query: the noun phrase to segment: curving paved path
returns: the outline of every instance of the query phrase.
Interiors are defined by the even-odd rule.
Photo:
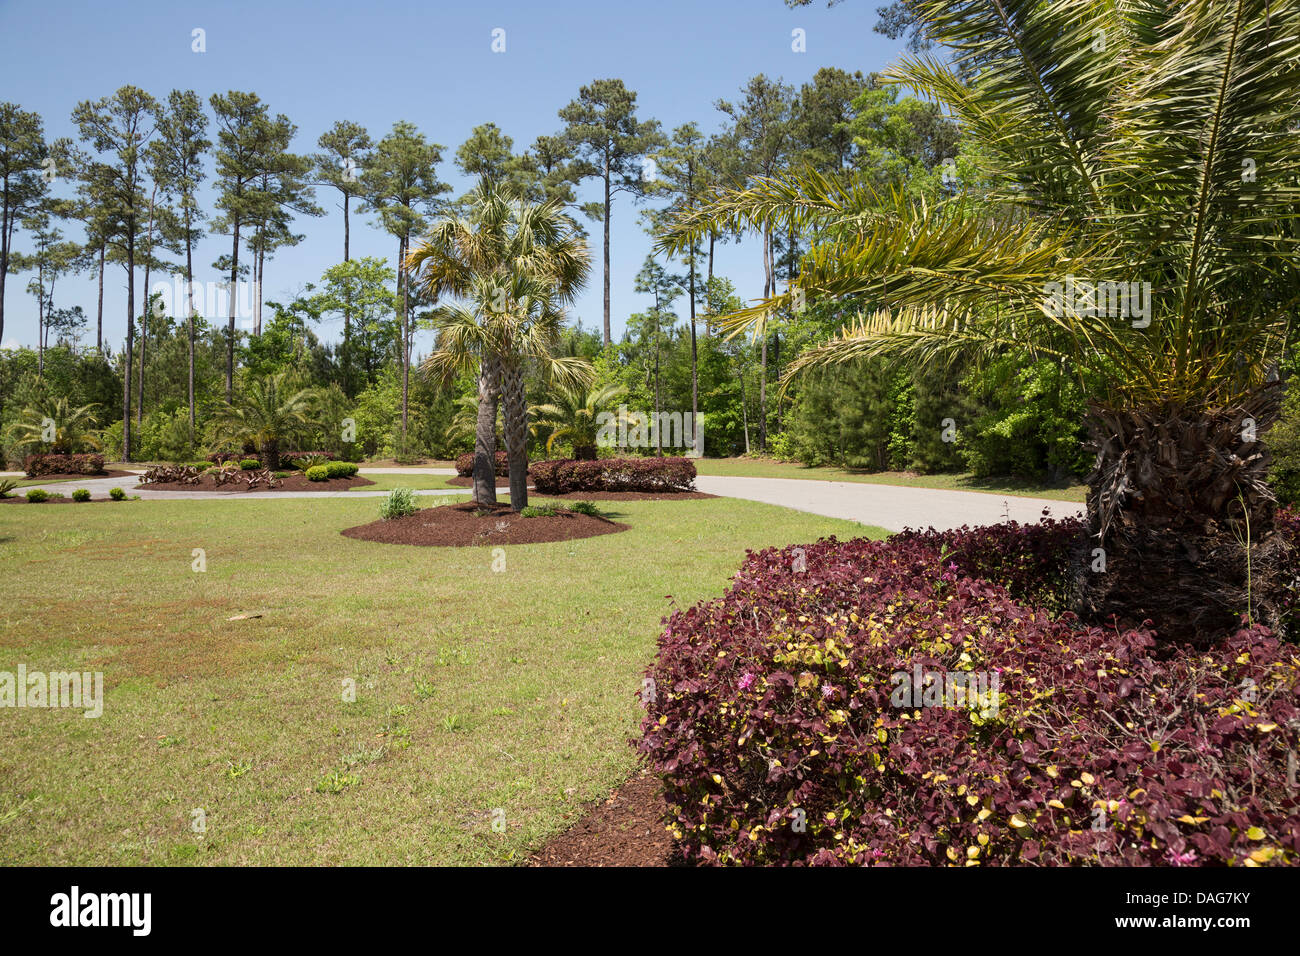
[[[1038,521],[1045,509],[1055,518],[1084,514],[1083,504],[1051,500],[963,491],[822,480],[698,476],[695,487],[707,493],[747,499],[899,531],[907,527],[934,527],[940,530],[995,523],[1010,519],[1030,523]]]
[[[707,493],[761,502],[898,531],[904,528],[932,526],[941,530],[968,525],[991,524],[1009,519],[1031,523],[1037,521],[1045,510],[1056,518],[1084,513],[1084,505],[1053,500],[962,491],[821,480],[713,476],[698,476],[696,488]],[[110,488],[119,487],[144,499],[235,500],[255,498],[314,497],[353,498],[386,496],[387,491],[257,492],[238,493],[155,491],[137,487],[137,479],[120,477],[51,483],[40,487],[69,494],[76,488],[88,488],[94,497],[107,497]],[[395,467],[360,469],[361,474],[453,475],[454,469],[439,468]],[[413,491],[418,496],[450,496],[467,494],[467,489],[429,489]],[[508,487],[498,487],[498,493],[508,493]]]

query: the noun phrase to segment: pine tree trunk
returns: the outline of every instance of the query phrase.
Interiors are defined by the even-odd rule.
[[[134,229],[134,223],[128,220],[127,263],[128,285],[126,352],[124,364],[123,442],[123,461],[127,462],[131,461],[131,421],[132,379],[134,356]]]
[[[502,367],[502,389],[505,443],[509,465],[509,481],[512,510],[518,512],[528,505],[527,489],[528,463],[526,446],[527,428],[527,410],[524,380],[521,368],[513,363]]]
[[[239,237],[240,226],[237,218],[233,224],[233,245],[230,284],[228,291],[229,298],[228,311],[228,342],[226,372],[226,400],[229,404],[233,399],[233,380],[235,333],[235,320],[237,289]]]
[[[604,185],[603,258],[603,322],[604,344],[607,349],[611,343],[611,309],[610,286],[610,228],[611,206],[611,190],[609,165],[607,160],[605,167]]]
[[[102,357],[103,351],[103,314],[104,292],[104,279],[106,248],[106,241],[101,240],[99,254],[97,313],[97,351]]]
[[[1294,553],[1273,526],[1277,503],[1265,481],[1271,457],[1259,439],[1277,419],[1280,406],[1280,385],[1264,385],[1239,407],[1202,410],[1175,407],[1117,411],[1093,406],[1089,426],[1097,456],[1089,481],[1087,512],[1090,536],[1075,556],[1074,597],[1079,614],[1095,622],[1137,625],[1149,619],[1161,640],[1204,645],[1236,630],[1243,614],[1276,630],[1283,622],[1285,586],[1294,575]]]
[[[475,456],[473,470],[474,500],[480,504],[496,504],[495,443],[495,431],[500,380],[500,361],[495,355],[484,355],[481,361],[478,382],[478,402],[475,439]]]
[[[190,237],[190,223],[188,209],[186,219],[186,279],[187,301],[188,371],[188,393],[189,435],[191,446],[195,441],[195,311],[193,297],[192,244]]]

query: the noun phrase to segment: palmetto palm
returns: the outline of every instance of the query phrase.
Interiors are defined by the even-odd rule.
[[[615,416],[619,413],[609,409],[624,396],[626,389],[615,383],[596,388],[557,388],[552,401],[537,408],[538,424],[553,429],[547,441],[547,453],[550,454],[554,443],[567,441],[572,445],[575,459],[596,458],[598,436],[602,426],[599,417],[603,411]]]
[[[592,369],[584,359],[556,355],[565,308],[573,299],[589,272],[589,253],[575,225],[557,202],[534,203],[484,178],[471,195],[469,216],[442,218],[408,256],[405,264],[431,297],[450,296],[453,301],[434,308],[430,316],[438,335],[434,351],[425,362],[425,371],[447,379],[470,368],[478,372],[478,415],[475,443],[474,494],[477,501],[495,502],[494,454],[496,409],[499,396],[504,407],[504,434],[510,466],[511,507],[518,511],[527,505],[527,410],[524,382],[524,369],[533,364],[557,384],[577,385],[589,381]]]
[[[233,402],[220,404],[211,417],[219,441],[251,442],[262,452],[264,468],[275,469],[279,467],[279,450],[282,443],[298,434],[310,425],[316,409],[317,397],[315,390],[296,387],[287,372],[272,375],[250,378],[236,394]]]
[[[9,432],[11,440],[19,444],[46,446],[53,453],[75,453],[87,448],[98,449],[101,443],[94,433],[98,404],[94,403],[72,408],[67,397],[55,398],[47,397],[24,409],[19,420],[10,425]]]
[[[1300,5],[1251,0],[1201,0],[1172,4],[1099,0],[916,0],[931,36],[953,51],[949,65],[925,57],[903,60],[891,77],[942,101],[983,148],[996,191],[977,202],[962,194],[933,205],[810,173],[753,183],[686,218],[660,243],[670,251],[718,224],[794,226],[816,235],[794,290],[729,317],[729,330],[761,329],[766,313],[804,297],[844,297],[859,307],[859,317],[834,338],[798,356],[788,373],[875,355],[924,364],[1019,349],[1057,357],[1083,378],[1098,381],[1089,422],[1098,454],[1087,503],[1092,534],[1106,561],[1079,560],[1079,606],[1097,616],[1151,617],[1170,635],[1213,635],[1248,608],[1274,622],[1268,575],[1283,563],[1282,545],[1271,533],[1274,502],[1264,482],[1269,458],[1258,438],[1276,417],[1279,398],[1272,371],[1285,346],[1300,287],[1295,261],[1300,155],[1295,89],[1300,85]],[[1150,283],[1149,316],[1125,314],[1113,284],[1088,292],[1077,283]],[[1241,535],[1249,518],[1255,590],[1250,593]],[[1082,296],[1056,296],[1071,283]]]

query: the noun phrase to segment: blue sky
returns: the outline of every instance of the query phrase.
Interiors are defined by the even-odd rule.
[[[375,0],[371,2],[200,2],[133,0],[127,3],[0,1],[0,97],[43,115],[47,138],[77,135],[69,116],[77,102],[107,95],[123,84],[139,85],[161,99],[173,88],[192,89],[204,97],[231,89],[251,90],[298,125],[296,152],[315,152],[317,136],[340,118],[360,122],[377,140],[398,120],[409,120],[446,149],[438,174],[460,194],[469,185],[451,163],[454,150],[478,123],[494,122],[515,140],[516,150],[561,127],[557,111],[595,77],[619,77],[638,94],[639,115],[659,119],[667,130],[693,119],[708,133],[722,125],[714,101],[735,96],[749,77],[762,72],[798,86],[823,66],[879,71],[898,55],[903,45],[872,32],[878,0],[849,0],[828,10],[822,2],[792,11],[780,0],[664,0],[654,3],[584,0],[452,3]],[[342,218],[333,190],[317,195],[328,215],[294,224],[307,237],[299,246],[282,250],[267,264],[265,298],[285,300],[341,258]],[[612,321],[616,339],[627,317],[648,304],[631,286],[650,245],[633,203],[621,196],[612,215]],[[36,343],[36,300],[26,292],[27,274],[8,278],[3,345]],[[743,298],[758,296],[763,278],[756,244],[720,247],[715,270],[733,280]],[[125,274],[119,267],[106,274],[105,338],[117,350],[125,336]],[[593,242],[593,278],[571,312],[587,329],[600,327],[599,224],[588,223]],[[396,243],[364,217],[353,216],[351,254],[395,258]],[[94,276],[62,278],[56,292],[57,307],[83,306],[94,329]],[[228,237],[207,236],[195,254],[196,279],[217,279],[209,264],[230,247]],[[805,30],[807,53],[791,51],[791,30]],[[506,30],[506,52],[491,52],[492,29]],[[191,52],[191,32],[206,30],[206,53]],[[579,198],[597,199],[597,182],[586,182]],[[77,223],[65,225],[66,238],[81,239]],[[327,324],[317,332],[329,341],[340,331]],[[26,234],[18,234],[15,248],[28,249]],[[428,333],[417,342],[417,351],[428,349]],[[201,197],[210,212],[211,192]]]

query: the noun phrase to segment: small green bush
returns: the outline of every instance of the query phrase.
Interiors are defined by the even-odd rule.
[[[256,470],[261,468],[261,462],[255,458],[245,458],[240,461],[240,468],[243,470]]]
[[[91,492],[87,489],[81,488],[73,491],[72,495],[72,499],[77,502],[85,502],[91,500]]]
[[[413,491],[404,487],[398,487],[391,490],[380,506],[380,518],[386,520],[403,517],[413,514],[417,511]]]
[[[588,501],[578,501],[572,503],[567,506],[567,510],[576,513],[593,516],[600,516],[600,511],[594,502]]]
[[[41,503],[47,501],[50,497],[49,493],[42,489],[34,488],[26,491],[26,497],[29,503]]]
[[[557,516],[558,512],[557,507],[551,503],[544,503],[544,504],[533,506],[527,506],[520,510],[520,515],[525,518]]]
[[[283,480],[289,476],[289,472],[281,471],[276,471],[273,476],[276,480]]]
[[[339,478],[349,478],[355,476],[358,470],[358,466],[352,463],[340,461],[333,461],[324,466],[327,470],[328,477],[332,479]]]
[[[327,465],[318,465],[308,468],[305,472],[306,477],[312,481],[326,481],[330,476]]]
[[[126,499],[126,494],[122,488],[118,487],[110,489],[109,494],[110,498],[115,501],[121,501]]]

